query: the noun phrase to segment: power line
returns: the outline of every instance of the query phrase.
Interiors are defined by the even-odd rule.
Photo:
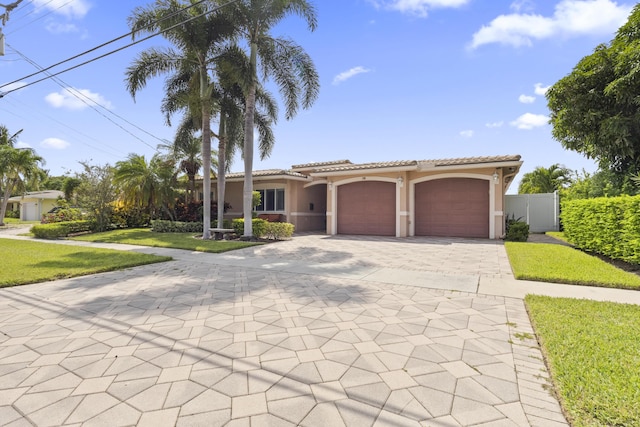
[[[54,82],[67,91],[76,98],[118,127],[125,132],[153,150],[157,151],[157,149],[122,126],[114,121],[96,108],[95,105],[96,105],[122,120],[132,126],[163,143],[166,143],[166,141],[150,133],[127,120],[89,98],[57,77],[53,77]],[[12,49],[25,60],[35,67],[40,68],[39,64],[29,58],[14,48],[9,46]],[[46,71],[45,74],[49,74]]]
[[[44,14],[30,21],[26,24],[22,26],[15,29],[6,35],[11,35],[24,28],[52,14],[61,9],[72,2],[74,0],[68,0],[68,1]],[[39,9],[37,7],[30,11],[24,15],[18,17],[17,21],[21,20],[34,13],[44,8],[48,4],[53,2],[55,0],[51,0],[42,5]],[[23,9],[26,5],[17,9],[16,11]]]
[[[157,32],[119,48],[108,52],[104,54],[63,70],[14,89],[4,92],[0,92],[0,98],[14,91],[24,88],[88,64],[128,48],[178,27],[192,21],[219,10],[231,4],[235,3],[240,0],[232,0],[209,11],[203,13],[176,24],[166,29]],[[16,83],[47,71],[60,65],[78,58],[101,48],[122,39],[132,35],[141,30],[137,30],[128,33],[108,41],[100,45],[47,67],[39,71],[7,83],[0,85],[0,89],[9,85]],[[160,22],[191,8],[203,3],[208,0],[201,0],[156,21]],[[143,28],[151,28],[151,24]]]
[[[81,144],[108,155],[114,158],[121,159],[125,157],[114,147],[109,146],[109,144],[105,143],[70,126],[33,107],[27,105],[23,102],[16,99],[7,99],[7,102],[17,108],[19,107],[13,103],[18,102],[28,109],[30,115],[38,114],[56,123],[61,126],[66,128],[89,140],[92,140],[100,144],[101,146],[92,145],[81,139],[77,141]],[[12,112],[13,115],[27,121],[28,119]],[[113,152],[106,151],[104,147],[111,149]],[[33,120],[33,118],[29,119],[29,120]]]

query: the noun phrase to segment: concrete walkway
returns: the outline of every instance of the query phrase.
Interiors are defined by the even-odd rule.
[[[218,255],[166,249],[101,244],[97,246],[174,256],[174,261],[103,274],[0,290],[0,425],[122,425],[337,426],[470,426],[544,426],[567,425],[555,398],[548,391],[548,376],[537,344],[521,298],[526,293],[566,287],[514,281],[501,242],[457,239],[394,239],[351,237],[301,236],[288,241]],[[598,299],[623,299],[627,303],[633,292],[590,295]],[[582,287],[569,286],[572,296],[582,296]],[[89,245],[81,242],[60,241],[55,244]]]

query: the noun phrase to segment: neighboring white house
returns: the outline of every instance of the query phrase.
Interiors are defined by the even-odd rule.
[[[52,190],[44,190],[46,191],[28,192],[21,196],[15,196],[8,199],[9,207],[12,203],[19,204],[20,215],[20,219],[24,221],[37,221],[41,219],[42,215],[46,213],[54,207],[58,198],[64,197],[64,193],[62,191]]]

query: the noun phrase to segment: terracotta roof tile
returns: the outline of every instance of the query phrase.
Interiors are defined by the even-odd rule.
[[[349,160],[345,159],[346,160],[341,160],[322,162],[315,162],[303,164],[295,165],[292,166],[292,169],[308,169],[319,168],[325,166],[339,165],[346,164],[351,164],[353,163]]]
[[[274,176],[283,175],[302,178],[307,178],[307,176],[300,173],[289,170],[271,169],[266,170],[261,170],[253,171],[253,177],[259,177]],[[225,175],[225,179],[244,178],[244,172],[238,172],[236,173],[229,173]]]
[[[319,168],[314,171],[317,172],[322,173],[325,172],[335,172],[357,170],[375,169],[382,168],[400,167],[409,166],[414,166],[418,163],[414,160],[406,160],[404,161],[396,161],[380,162],[360,164],[352,164],[332,167],[324,168]]]
[[[451,166],[455,165],[478,164],[487,163],[520,161],[521,157],[520,155],[504,155],[500,156],[485,156],[477,157],[457,158],[445,159],[423,160],[419,161],[419,163],[426,163],[431,164],[434,166]]]

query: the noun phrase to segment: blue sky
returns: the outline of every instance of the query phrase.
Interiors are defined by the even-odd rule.
[[[558,162],[572,169],[594,171],[596,164],[579,154],[565,150],[552,138],[544,90],[569,72],[583,56],[590,54],[599,43],[610,42],[619,26],[625,22],[635,2],[599,0],[315,0],[319,21],[318,29],[310,34],[303,21],[293,16],[279,26],[274,33],[293,38],[311,54],[321,77],[320,97],[311,109],[302,111],[290,122],[281,117],[275,128],[276,144],[270,159],[255,162],[255,169],[288,168],[293,164],[344,159],[359,163],[389,160],[412,160],[510,154],[521,154],[524,164],[520,174]],[[13,131],[24,129],[19,145],[32,147],[44,158],[52,176],[80,169],[79,161],[113,164],[133,152],[151,157],[160,139],[173,140],[174,129],[166,126],[159,107],[162,98],[163,78],[153,79],[134,101],[125,90],[124,71],[140,50],[164,44],[159,37],[59,76],[60,83],[49,80],[15,91],[0,99],[0,122]],[[30,61],[46,67],[128,32],[126,20],[135,6],[149,4],[148,0],[111,1],[85,0],[24,0],[3,27],[6,40],[5,56],[0,57],[0,84],[18,80],[36,70]],[[69,94],[68,86],[104,107],[92,109]],[[239,157],[231,167],[235,172],[244,169]],[[109,46],[113,48],[124,45],[129,39]],[[508,192],[517,192],[517,182]],[[17,85],[0,88],[5,92]]]

